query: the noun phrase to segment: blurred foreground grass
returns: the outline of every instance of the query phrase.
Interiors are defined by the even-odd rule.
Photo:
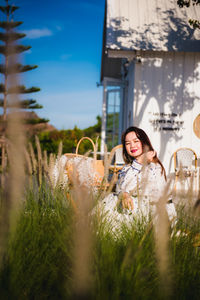
[[[121,236],[115,235],[110,229],[109,224],[97,216],[92,217],[88,215],[92,240],[88,266],[90,274],[89,285],[83,294],[76,294],[79,282],[74,282],[73,266],[75,257],[74,252],[74,229],[79,219],[76,212],[71,204],[70,194],[62,189],[52,189],[45,180],[40,187],[36,185],[26,189],[23,204],[19,211],[16,227],[10,231],[7,243],[0,274],[0,291],[1,299],[73,299],[77,298],[94,299],[200,299],[200,248],[195,243],[200,230],[200,218],[188,210],[186,211],[179,206],[178,211],[178,220],[176,225],[169,233],[169,255],[170,267],[168,275],[171,279],[171,285],[167,287],[168,291],[165,295],[166,288],[161,283],[158,268],[154,237],[154,229],[150,221],[136,221],[131,228],[123,227]],[[83,201],[87,201],[83,194]],[[80,252],[85,251],[81,247]]]

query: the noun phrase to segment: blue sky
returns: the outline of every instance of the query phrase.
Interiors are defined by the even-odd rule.
[[[18,21],[23,21],[24,23],[18,27],[18,31],[27,33],[26,38],[21,39],[20,44],[29,45],[33,48],[23,54],[21,62],[24,64],[37,64],[38,68],[23,74],[20,80],[26,87],[37,86],[41,88],[41,92],[30,94],[30,98],[36,99],[44,108],[36,111],[40,117],[44,117],[50,119],[49,123],[53,125],[58,129],[68,129],[72,128],[76,125],[82,129],[95,124],[97,115],[101,115],[102,97],[102,87],[97,88],[96,84],[100,79],[100,74],[104,10],[105,0],[12,0],[9,2],[21,7],[15,12],[14,19]],[[1,5],[4,5],[4,1],[0,0]]]

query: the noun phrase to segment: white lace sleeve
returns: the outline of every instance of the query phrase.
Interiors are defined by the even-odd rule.
[[[127,193],[134,191],[137,187],[139,180],[140,182],[139,176],[140,178],[140,172],[142,167],[143,166],[135,161],[130,165],[126,166],[123,168],[118,181],[117,187],[117,191],[122,192],[129,192]]]
[[[161,196],[163,192],[166,185],[166,182],[165,177],[163,172],[162,174],[162,169],[160,165],[161,164],[150,163],[146,169],[147,169],[146,175],[145,175],[147,179],[146,191],[151,198],[155,201],[157,201]]]

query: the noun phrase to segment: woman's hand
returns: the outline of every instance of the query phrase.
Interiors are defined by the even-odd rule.
[[[148,151],[143,153],[141,156],[141,160],[143,164],[152,162],[154,157],[156,156],[156,151],[152,150],[153,151]]]
[[[154,157],[156,156],[156,151],[152,150],[154,151],[149,151],[146,153],[147,161],[148,162],[152,162]]]
[[[133,210],[134,209],[133,202],[132,198],[130,197],[129,193],[125,192],[123,193],[122,194],[122,207],[125,209],[129,209]]]

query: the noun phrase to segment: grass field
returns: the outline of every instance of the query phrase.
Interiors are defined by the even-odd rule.
[[[169,228],[167,240],[167,268],[162,273],[159,268],[159,259],[155,238],[155,229],[151,220],[138,220],[134,222],[131,228],[124,225],[120,236],[110,231],[110,225],[96,215],[92,215],[86,210],[79,211],[78,200],[87,203],[88,199],[83,192],[76,197],[76,190],[73,196],[73,206],[72,197],[69,190],[53,189],[44,180],[41,186],[35,185],[26,189],[22,204],[18,211],[15,227],[10,229],[4,253],[1,270],[0,287],[1,299],[73,299],[77,298],[96,299],[200,299],[200,248],[197,240],[200,229],[200,218],[194,214],[192,210],[185,210],[181,207],[177,207],[178,217],[175,227]],[[74,210],[74,203],[78,205]]]

